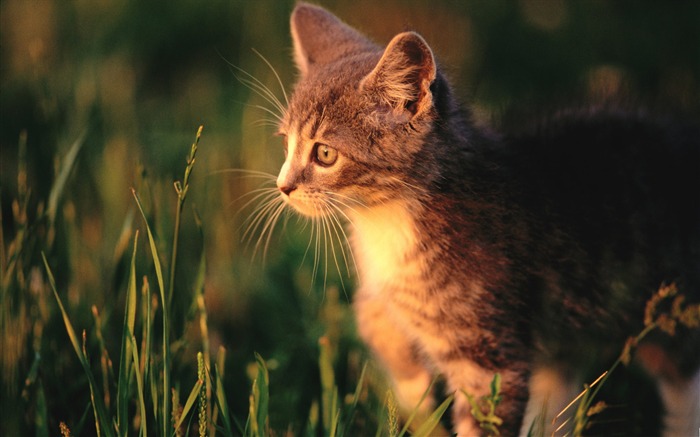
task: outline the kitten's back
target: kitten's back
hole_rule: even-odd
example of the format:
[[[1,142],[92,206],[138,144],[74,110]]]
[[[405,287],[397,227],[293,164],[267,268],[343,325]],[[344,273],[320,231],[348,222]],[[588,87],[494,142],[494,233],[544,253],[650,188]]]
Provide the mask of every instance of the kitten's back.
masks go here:
[[[563,323],[557,334],[562,338],[573,333],[571,327],[589,326],[600,329],[578,332],[611,339],[618,328],[621,340],[641,325],[646,301],[661,284],[674,282],[689,301],[700,301],[700,129],[696,126],[651,117],[642,113],[608,109],[596,110],[588,109],[562,112],[537,125],[529,132],[507,137],[504,158],[511,173],[514,188],[524,209],[538,222],[539,237],[546,241],[544,253],[552,270],[563,272],[542,296],[545,308],[551,302],[577,302],[574,318]],[[691,370],[700,364],[700,356],[690,354],[681,366]],[[552,333],[548,326],[541,331]],[[690,343],[699,345],[697,338]]]

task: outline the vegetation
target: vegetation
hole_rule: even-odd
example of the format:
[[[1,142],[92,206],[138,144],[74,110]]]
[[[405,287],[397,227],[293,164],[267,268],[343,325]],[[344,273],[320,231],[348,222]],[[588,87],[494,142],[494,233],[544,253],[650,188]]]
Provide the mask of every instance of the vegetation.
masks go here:
[[[283,155],[265,122],[267,103],[235,76],[251,79],[283,97],[276,75],[287,85],[293,82],[287,20],[294,1],[172,1],[34,2],[7,0],[0,4],[0,205],[0,435],[181,435],[354,434],[403,435],[409,430],[398,421],[395,401],[356,336],[349,304],[353,281],[329,259],[326,279],[306,253],[309,236],[302,223],[284,218],[271,237],[264,262],[255,252],[256,233],[242,241],[254,203],[243,208],[266,180],[239,169],[276,173]],[[327,1],[327,6],[382,42],[411,23],[433,44],[463,97],[474,104],[477,118],[488,119],[515,105],[542,107],[565,96],[602,98],[626,92],[700,115],[700,61],[697,56],[699,5],[691,1],[665,10],[663,4],[564,2],[542,11],[531,2],[373,2]],[[616,390],[637,390],[633,373],[619,368],[597,398],[612,399]],[[428,421],[413,426],[414,435],[428,435],[449,405],[449,396]],[[485,418],[497,428],[497,417],[484,410]],[[276,73],[251,48],[264,55]],[[667,321],[653,318],[655,324],[669,326]]]

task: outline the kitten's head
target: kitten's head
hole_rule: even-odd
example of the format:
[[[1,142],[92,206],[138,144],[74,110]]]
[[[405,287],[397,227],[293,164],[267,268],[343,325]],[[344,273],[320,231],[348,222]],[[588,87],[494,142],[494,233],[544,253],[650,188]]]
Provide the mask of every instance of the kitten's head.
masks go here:
[[[300,76],[280,127],[280,134],[284,136],[286,158],[278,177],[277,184],[285,200],[301,213],[310,216],[326,215],[330,202],[337,207],[369,206],[401,196],[409,196],[416,187],[416,180],[428,174],[429,159],[419,153],[434,127],[436,116],[432,87],[437,77],[436,65],[430,48],[418,34],[406,31],[394,37],[384,50],[322,8],[300,3],[292,13],[291,24],[295,59]]]

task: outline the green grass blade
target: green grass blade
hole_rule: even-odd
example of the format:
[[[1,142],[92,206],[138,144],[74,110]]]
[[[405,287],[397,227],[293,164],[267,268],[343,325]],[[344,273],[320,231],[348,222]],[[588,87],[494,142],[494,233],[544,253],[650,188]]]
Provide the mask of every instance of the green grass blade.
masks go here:
[[[387,415],[386,421],[389,437],[398,437],[398,424],[399,420],[398,407],[394,394],[392,390],[387,390],[387,394],[385,402],[385,408]]]
[[[110,407],[110,381],[113,377],[111,361],[109,355],[103,335],[103,326],[101,316],[95,305],[93,304],[91,308],[95,325],[94,330],[96,338],[98,342],[100,357],[100,364],[104,402],[107,410],[109,411]]]
[[[62,194],[69,176],[73,168],[79,152],[83,145],[88,131],[84,131],[71,146],[64,159],[58,174],[50,192],[47,204],[46,214],[51,224],[54,222],[58,207],[58,203]]]
[[[204,365],[207,370],[211,369],[211,359],[210,342],[208,324],[208,315],[204,297],[206,276],[206,251],[202,248],[196,277],[194,282],[195,298],[196,307],[199,314],[199,324],[201,336]],[[215,418],[212,414],[212,385],[210,379],[205,379],[205,384],[206,416],[210,419],[209,434],[214,435],[214,428]],[[203,247],[204,241],[204,235],[201,218],[196,210],[193,206],[193,212],[196,226],[199,232],[200,239]]]
[[[151,251],[159,289],[162,298],[165,292],[162,268],[156,243],[154,238],[139,197],[135,190],[132,188],[132,193],[134,197],[145,224],[149,240],[149,244]]]
[[[187,194],[189,190],[189,179],[195,163],[197,150],[203,128],[203,126],[199,126],[194,143],[191,145],[191,149],[187,161],[184,177],[182,182],[176,181],[174,185],[178,197],[178,201],[176,211],[171,260],[170,269],[170,275],[167,305],[170,306],[173,297],[178,248],[179,246],[179,234],[182,211]]]
[[[198,352],[197,356],[198,366],[198,379],[204,382],[204,388],[200,392],[198,398],[198,428],[200,437],[206,437],[208,429],[207,422],[211,417],[209,412],[210,402],[210,381],[208,377],[208,369],[205,365],[202,352]]]
[[[340,416],[340,410],[338,407],[338,393],[337,388],[333,393],[331,408],[332,415],[330,425],[327,434],[330,437],[335,437],[337,433]]]
[[[322,418],[324,430],[328,433],[334,427],[333,423],[337,412],[337,400],[338,396],[337,389],[335,382],[333,365],[330,347],[330,342],[328,337],[324,336],[319,339],[319,367],[322,390],[322,405]]]
[[[41,380],[39,380],[36,389],[36,397],[34,417],[34,424],[36,428],[35,433],[36,437],[48,437],[49,435],[47,407],[45,394]]]
[[[122,339],[120,361],[117,389],[117,427],[120,435],[125,436],[128,434],[129,421],[128,414],[130,399],[130,382],[132,358],[132,349],[131,338],[133,335],[135,322],[137,301],[136,285],[135,261],[138,244],[138,230],[135,236],[130,268],[126,299],[126,307],[122,332]]]
[[[422,395],[418,403],[415,407],[411,412],[398,436],[403,437],[408,431],[410,426],[418,413],[420,411],[420,407],[428,396],[433,390],[434,385],[438,381],[436,376],[431,382],[431,383],[424,393]]]
[[[269,397],[269,377],[266,365],[263,359],[259,354],[255,353],[257,368],[257,374],[252,384],[251,391],[249,398],[249,412],[244,434],[248,436],[257,437],[266,435],[266,427],[268,411]]]
[[[55,280],[44,253],[42,251],[42,258],[46,270],[49,283],[58,304],[70,340],[88,379],[96,425],[96,432],[99,437],[103,434],[107,437],[112,437],[113,433],[110,424],[107,413],[102,401],[97,384],[90,368],[90,365],[81,347],[76,334],[69,317],[58,294],[56,287]]]
[[[195,384],[189,395],[180,415],[180,417],[175,426],[175,429],[177,429],[181,426],[185,419],[188,415],[194,404],[197,400],[204,383],[200,378]]]
[[[142,375],[139,366],[139,360],[137,344],[134,335],[129,336],[130,341],[133,361],[133,370],[135,374],[139,400],[139,410],[141,423],[140,424],[140,435],[144,437],[148,436],[147,415],[144,394],[144,385]]]
[[[224,370],[226,354],[226,350],[224,347],[220,346],[218,350],[216,362],[214,368],[214,372],[215,402],[214,411],[212,417],[212,423],[216,425],[218,416],[220,413],[223,426],[224,435],[227,437],[233,437],[233,431],[230,411],[227,402],[223,385]],[[243,431],[239,426],[238,431],[238,435],[244,435]]]
[[[151,397],[151,401],[153,409],[153,418],[157,423],[159,419],[160,404],[160,400],[158,388],[158,377],[151,377],[149,382]],[[147,365],[150,367],[149,373],[152,375],[157,374],[154,369],[156,364],[151,362]]]
[[[72,429],[73,435],[79,436],[84,434],[82,431],[89,416],[92,409],[91,403],[88,403],[85,407],[83,413],[77,423],[72,425]]]
[[[345,430],[349,429],[351,424],[361,396],[364,385],[364,379],[365,381],[368,366],[368,362],[365,362],[362,369],[351,401],[346,410],[344,425],[342,429]]]
[[[163,370],[163,386],[162,390],[163,398],[163,405],[161,410],[162,430],[162,435],[165,436],[169,435],[170,417],[170,352],[170,336],[169,313],[165,291],[161,264],[156,244],[141,203],[136,191],[132,188],[132,192],[145,224],[157,279],[163,310]]]
[[[223,377],[220,368],[223,368],[223,359],[217,359],[217,363],[215,365],[215,374],[216,396],[215,398],[218,410],[219,410],[225,434],[227,437],[234,436],[233,432],[230,413],[223,386]],[[242,430],[239,429],[239,434],[244,434]],[[219,357],[221,357],[221,352],[222,348],[221,347]]]
[[[152,334],[152,326],[153,322],[152,315],[150,288],[147,278],[144,278],[141,294],[142,292],[142,352],[141,357],[143,365],[142,370],[144,386],[146,387],[150,387],[151,377],[151,360]]]
[[[257,394],[255,401],[256,409],[256,416],[252,419],[257,421],[257,429],[259,433],[258,435],[266,435],[269,401],[269,373],[265,361],[259,354],[255,353],[256,362],[258,371],[256,379],[254,382],[255,391]]]
[[[415,437],[427,437],[431,436],[436,428],[440,425],[440,421],[442,417],[454,399],[454,395],[451,395],[436,409],[416,431],[413,435]]]

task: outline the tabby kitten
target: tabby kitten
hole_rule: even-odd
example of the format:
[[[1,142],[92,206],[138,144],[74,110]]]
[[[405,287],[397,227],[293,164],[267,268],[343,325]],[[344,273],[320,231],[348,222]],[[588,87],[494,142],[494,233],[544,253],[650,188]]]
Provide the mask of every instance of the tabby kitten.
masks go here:
[[[504,420],[500,432],[511,436],[529,428],[531,417],[523,420],[529,398],[534,398],[528,411],[538,412],[546,400],[551,417],[581,388],[576,368],[591,360],[591,349],[604,354],[620,350],[627,336],[640,330],[645,302],[662,283],[676,282],[689,301],[698,301],[700,290],[700,136],[696,129],[663,125],[640,114],[601,110],[562,111],[526,133],[497,135],[472,123],[468,112],[459,107],[425,40],[414,32],[399,33],[382,49],[320,7],[299,3],[291,17],[294,57],[301,75],[280,126],[286,158],[276,181],[283,199],[297,211],[308,217],[345,216],[359,275],[355,304],[359,332],[390,374],[402,406],[412,410],[437,373],[444,375],[448,391],[455,392],[453,423],[458,436],[481,434],[463,391],[478,397],[487,394],[495,372],[502,376],[503,398],[495,413]],[[679,331],[675,337],[660,336],[648,344],[647,362],[667,406],[666,432],[695,434],[700,423],[700,340],[696,333]]]

